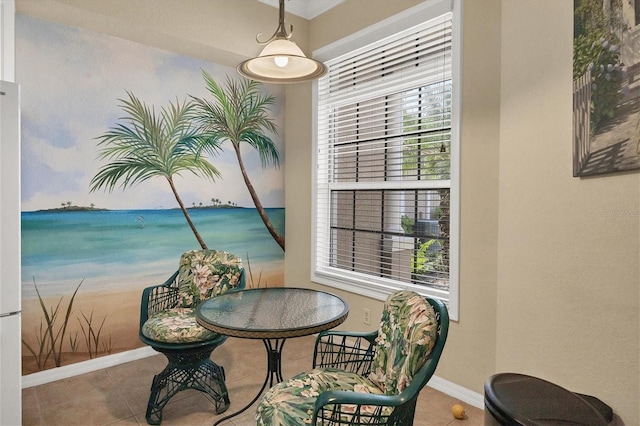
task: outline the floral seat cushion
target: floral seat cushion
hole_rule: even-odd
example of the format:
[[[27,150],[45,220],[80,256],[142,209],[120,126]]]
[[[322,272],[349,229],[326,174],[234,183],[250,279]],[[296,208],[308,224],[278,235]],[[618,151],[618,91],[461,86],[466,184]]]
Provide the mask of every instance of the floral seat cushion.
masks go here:
[[[143,324],[142,331],[143,335],[150,339],[165,343],[191,343],[208,340],[215,338],[218,334],[203,327],[197,323],[195,315],[195,310],[191,308],[176,308],[161,311],[153,315]]]
[[[242,260],[233,254],[222,251],[210,250],[194,250],[185,253],[181,256],[178,275],[180,306],[185,307],[196,307],[200,302],[238,287],[242,270]]]
[[[402,290],[392,294],[386,300],[376,340],[376,350],[369,378],[387,395],[395,395],[401,393],[408,387],[417,371],[423,366],[434,345],[437,338],[438,323],[434,310],[424,297],[412,291]]]
[[[256,415],[257,425],[264,426],[283,426],[311,424],[313,411],[316,397],[321,393],[326,391],[337,390],[376,394],[382,394],[381,390],[370,380],[357,374],[335,369],[313,369],[308,372],[304,372],[274,386],[262,399],[257,408]],[[342,406],[343,421],[349,422],[350,418],[348,406]],[[376,407],[370,407],[371,412]]]
[[[195,308],[198,304],[207,299],[239,287],[243,265],[241,259],[234,255],[223,251],[209,250],[192,250],[181,255],[177,279],[178,283],[178,307],[157,312],[148,318],[143,325],[141,334],[150,339],[165,343],[191,343],[214,339],[218,334],[207,329],[198,324],[195,317]]]
[[[316,369],[298,375],[273,387],[264,395],[257,408],[256,417],[258,425],[272,425],[311,424],[315,401],[319,394],[328,390],[340,390],[379,394],[398,395],[408,387],[417,371],[423,366],[436,341],[438,324],[435,312],[425,298],[415,292],[403,290],[394,293],[386,300],[376,342],[375,354],[370,375],[366,378],[344,371],[332,369]],[[341,419],[346,423],[350,423],[348,407],[342,406],[341,411]],[[383,407],[380,416],[387,416],[392,412],[392,407]],[[363,411],[373,413],[377,407],[366,406]]]

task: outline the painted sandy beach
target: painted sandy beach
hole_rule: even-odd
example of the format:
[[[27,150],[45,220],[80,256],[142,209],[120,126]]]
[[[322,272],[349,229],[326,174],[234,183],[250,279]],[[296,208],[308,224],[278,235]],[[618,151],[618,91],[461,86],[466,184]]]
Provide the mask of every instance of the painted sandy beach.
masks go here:
[[[141,295],[142,291],[138,289],[125,291],[100,293],[82,293],[82,286],[74,300],[73,310],[66,334],[61,361],[61,366],[89,359],[80,325],[82,322],[86,330],[86,323],[82,318],[82,314],[89,316],[93,311],[93,321],[97,327],[105,319],[100,338],[103,344],[111,343],[110,354],[138,348],[143,346],[138,337],[138,329]],[[22,331],[23,337],[34,349],[38,343],[36,339],[41,320],[44,324],[43,314],[38,299],[22,299]],[[281,263],[276,263],[269,265],[251,265],[254,286],[269,287],[282,286],[284,282],[284,270]],[[23,345],[23,357],[22,374],[25,375],[39,371],[35,359]],[[73,353],[69,344],[69,336],[77,336],[79,350]],[[57,304],[61,297],[50,297],[42,300],[48,308]],[[64,316],[70,296],[63,296],[60,315]],[[55,367],[51,358],[47,363],[45,369]],[[253,285],[248,275],[247,280],[247,287]],[[100,351],[99,356],[109,354],[105,351]],[[147,283],[152,285],[157,283]]]
[[[50,317],[60,301],[54,333],[62,326],[73,291],[82,282],[73,302],[73,311],[68,319],[62,346],[61,365],[88,359],[86,339],[90,324],[94,333],[101,331],[97,343],[98,355],[120,352],[140,347],[138,336],[140,299],[143,288],[165,282],[177,268],[182,252],[199,248],[180,210],[130,210],[96,211],[22,212],[22,338],[36,353],[40,353],[38,340],[45,332],[47,323],[35,290],[36,285]],[[248,273],[250,269],[253,279],[248,275],[247,286],[280,286],[284,280],[283,252],[268,233],[255,209],[232,208],[228,209],[191,209],[190,213],[209,248],[231,252],[242,258]],[[52,359],[39,367],[27,347],[23,344],[23,375],[55,366]],[[268,209],[275,226],[284,227],[284,209]]]

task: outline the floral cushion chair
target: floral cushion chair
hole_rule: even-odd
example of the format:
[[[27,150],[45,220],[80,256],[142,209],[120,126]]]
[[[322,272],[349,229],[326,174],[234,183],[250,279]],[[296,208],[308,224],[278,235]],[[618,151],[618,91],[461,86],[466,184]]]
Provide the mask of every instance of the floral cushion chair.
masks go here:
[[[415,412],[415,405],[419,393],[434,373],[447,337],[449,321],[446,306],[439,300],[425,298],[414,292],[403,290],[394,293],[386,300],[379,330],[371,333],[355,333],[336,331],[321,332],[317,339],[312,370],[299,374],[272,387],[262,398],[256,410],[257,424],[262,426],[321,425],[412,425]]]
[[[154,377],[146,413],[146,419],[149,424],[160,424],[162,419],[162,410],[169,400],[178,392],[187,389],[196,389],[209,394],[215,403],[217,414],[224,412],[230,406],[225,381],[224,369],[213,362],[210,358],[212,351],[226,340],[227,337],[208,330],[197,323],[194,310],[200,302],[226,292],[245,288],[245,274],[241,259],[227,252],[211,250],[195,250],[184,253],[181,257],[179,268],[165,283],[144,289],[142,297],[139,338],[145,343],[166,356],[169,362],[163,371]]]

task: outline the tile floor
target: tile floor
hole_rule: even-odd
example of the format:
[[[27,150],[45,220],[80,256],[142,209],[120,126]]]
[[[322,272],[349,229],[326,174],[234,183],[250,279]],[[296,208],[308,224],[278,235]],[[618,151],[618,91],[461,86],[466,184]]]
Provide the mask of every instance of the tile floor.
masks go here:
[[[146,425],[145,414],[150,385],[154,375],[163,369],[166,363],[164,356],[159,354],[155,356],[23,390],[23,425]],[[231,405],[225,414],[215,415],[213,403],[204,394],[194,391],[184,391],[175,396],[164,409],[162,425],[211,425],[218,419],[241,408],[255,396],[263,382],[265,375],[266,352],[261,341],[229,338],[225,344],[215,350],[212,356],[217,364],[224,366]],[[453,404],[461,402],[426,386],[419,397],[414,426],[443,426],[447,425],[480,426],[484,421],[484,411],[465,404],[467,416],[464,420],[455,420],[450,411]],[[283,353],[283,375],[287,377],[310,367],[315,336],[287,340]],[[253,406],[240,415],[225,422],[220,426],[255,426]]]

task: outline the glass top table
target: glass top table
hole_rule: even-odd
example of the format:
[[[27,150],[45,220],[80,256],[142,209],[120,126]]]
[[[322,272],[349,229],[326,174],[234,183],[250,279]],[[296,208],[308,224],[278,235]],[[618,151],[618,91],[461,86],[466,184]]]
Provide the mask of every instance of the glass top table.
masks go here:
[[[197,309],[196,314],[198,322],[207,329],[229,336],[254,339],[299,337],[330,329],[340,324],[346,319],[349,309],[347,303],[336,295],[316,290],[299,288],[276,287],[268,288],[251,289],[227,293],[210,299],[202,303]]]
[[[349,306],[342,298],[330,293],[309,289],[286,287],[273,287],[242,290],[228,293],[206,300],[196,308],[196,320],[204,327],[215,332],[229,336],[243,338],[262,339],[267,352],[267,374],[261,389],[253,400],[242,409],[217,421],[214,426],[245,411],[259,398],[269,382],[271,386],[282,380],[281,355],[286,338],[305,336],[333,328],[345,321],[349,312]]]

